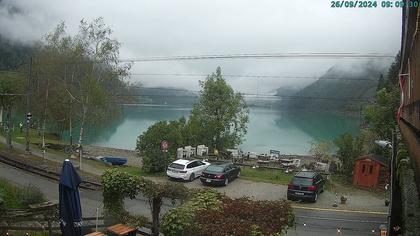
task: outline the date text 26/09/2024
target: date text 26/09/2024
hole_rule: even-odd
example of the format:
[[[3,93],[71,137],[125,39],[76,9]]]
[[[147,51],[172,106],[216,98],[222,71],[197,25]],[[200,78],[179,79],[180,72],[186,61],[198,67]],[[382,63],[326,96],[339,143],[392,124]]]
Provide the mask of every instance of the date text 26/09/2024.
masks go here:
[[[418,0],[408,1],[391,1],[387,0],[383,1],[369,1],[347,0],[344,0],[340,1],[331,1],[330,3],[331,8],[394,8],[413,7],[417,7],[419,6],[419,2]]]

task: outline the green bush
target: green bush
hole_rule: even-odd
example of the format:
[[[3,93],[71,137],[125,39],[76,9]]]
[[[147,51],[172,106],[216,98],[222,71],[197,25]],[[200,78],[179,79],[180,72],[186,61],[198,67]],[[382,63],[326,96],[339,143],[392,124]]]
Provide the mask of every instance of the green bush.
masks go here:
[[[192,232],[198,236],[223,235],[268,235],[272,236],[277,235],[283,235],[289,227],[293,227],[295,222],[293,212],[290,204],[286,201],[254,201],[245,197],[237,199],[232,199],[225,197],[223,200],[223,208],[217,211],[209,210],[202,211],[197,212],[192,227],[187,231]]]
[[[8,180],[0,179],[0,197],[3,201],[3,208],[10,208],[20,209],[25,208],[32,204],[40,203],[45,201],[45,198],[42,192],[33,185],[23,186],[19,186],[11,184]]]
[[[120,215],[119,219],[121,223],[128,225],[135,228],[144,227],[149,221],[147,217],[140,215],[131,215],[127,212]]]
[[[133,199],[139,191],[140,183],[138,178],[129,174],[125,172],[120,171],[117,169],[108,169],[102,174],[103,194],[103,198],[105,213],[109,215],[117,216],[125,212],[124,205],[124,198],[129,197],[127,198]]]
[[[214,190],[197,190],[191,194],[191,199],[184,204],[180,207],[171,210],[165,214],[162,220],[162,232],[166,235],[188,235],[187,230],[191,228],[194,223],[195,215],[199,210],[210,210],[217,211],[221,209],[222,205],[222,195]]]
[[[34,204],[44,202],[46,201],[44,195],[39,189],[32,185],[28,185],[20,189],[18,196],[19,201],[25,206],[29,206],[30,204]]]
[[[248,198],[231,199],[213,190],[200,190],[193,193],[190,200],[180,207],[171,210],[163,217],[161,230],[166,235],[173,235],[177,236],[190,235],[246,235],[261,236],[265,235],[276,236],[283,235],[289,227],[293,227],[295,222],[294,215],[290,204],[286,201],[254,201]]]

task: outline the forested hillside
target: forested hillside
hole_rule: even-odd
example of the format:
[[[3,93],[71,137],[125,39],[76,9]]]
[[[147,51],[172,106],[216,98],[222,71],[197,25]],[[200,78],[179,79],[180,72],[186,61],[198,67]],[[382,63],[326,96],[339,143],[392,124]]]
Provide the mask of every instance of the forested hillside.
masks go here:
[[[355,111],[360,109],[360,105],[372,99],[375,95],[378,84],[378,81],[384,72],[381,68],[373,66],[371,67],[365,67],[358,70],[348,70],[335,67],[330,68],[328,71],[315,82],[300,90],[289,98],[287,96],[280,104],[290,109],[321,110],[332,110]]]
[[[30,46],[24,45],[20,43],[11,41],[0,34],[0,70],[15,70],[23,64],[28,63],[30,55],[34,52],[34,48]]]

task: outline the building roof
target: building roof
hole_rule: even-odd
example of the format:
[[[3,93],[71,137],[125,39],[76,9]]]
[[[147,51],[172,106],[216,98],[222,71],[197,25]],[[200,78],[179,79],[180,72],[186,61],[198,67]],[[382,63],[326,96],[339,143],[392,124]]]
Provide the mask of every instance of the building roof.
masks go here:
[[[387,167],[390,165],[390,160],[386,157],[380,155],[374,154],[367,154],[369,155],[364,155],[357,158],[356,159],[356,160],[367,159],[371,159]]]

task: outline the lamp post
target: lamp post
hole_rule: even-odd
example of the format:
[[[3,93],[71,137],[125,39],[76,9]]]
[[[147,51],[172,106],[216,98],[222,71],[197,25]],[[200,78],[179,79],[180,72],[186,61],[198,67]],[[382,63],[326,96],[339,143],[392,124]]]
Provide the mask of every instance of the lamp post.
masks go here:
[[[395,170],[396,162],[395,164],[396,156],[396,134],[394,130],[392,132],[392,142],[391,142],[384,140],[375,140],[375,144],[383,148],[387,148],[391,150],[391,155],[390,176],[391,176],[390,183],[391,181],[390,188],[390,202],[388,216],[388,234],[389,236],[396,235],[396,232],[392,229],[394,228],[395,220],[394,218],[397,217],[395,213],[395,206],[394,202],[395,192],[396,187],[395,186]]]

